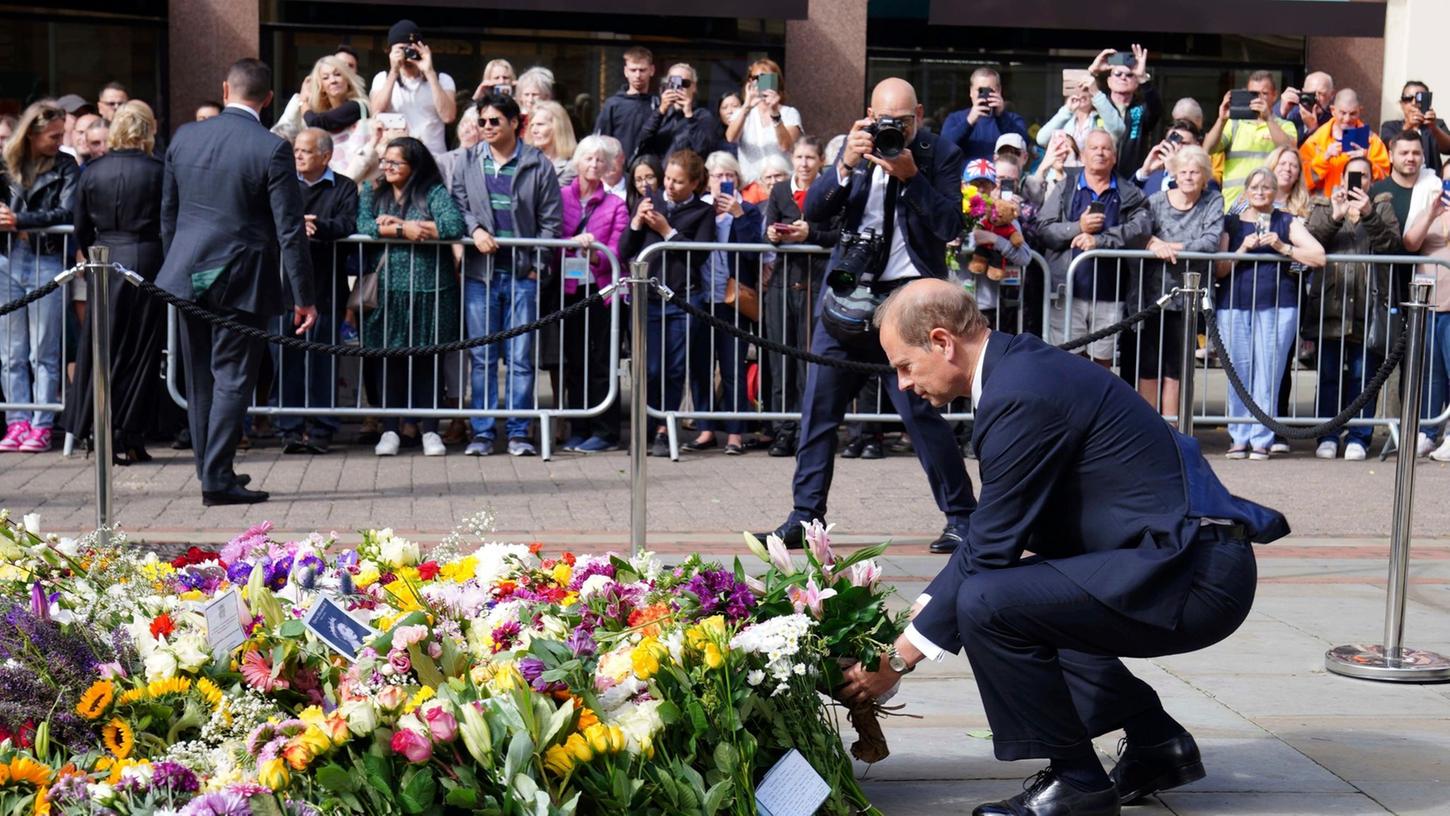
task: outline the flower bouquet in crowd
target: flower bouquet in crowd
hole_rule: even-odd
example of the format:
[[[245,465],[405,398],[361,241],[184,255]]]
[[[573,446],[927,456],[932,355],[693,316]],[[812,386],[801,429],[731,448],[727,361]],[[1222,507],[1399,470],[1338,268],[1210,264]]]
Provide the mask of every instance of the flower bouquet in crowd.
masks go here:
[[[843,558],[833,552],[829,536],[831,528],[817,520],[804,525],[805,565],[797,565],[779,536],[770,535],[764,545],[752,535],[745,534],[747,544],[755,554],[771,566],[758,581],[749,578],[758,594],[758,608],[764,616],[807,615],[817,622],[817,633],[829,658],[819,675],[818,691],[831,695],[845,683],[843,670],[856,662],[874,668],[905,627],[905,613],[894,615],[886,611],[885,600],[893,590],[879,582],[883,572],[874,559],[885,551],[886,544],[861,549]],[[848,707],[848,716],[859,737],[851,751],[858,760],[875,763],[890,754],[878,720],[885,710],[877,703]]]
[[[39,535],[33,516],[18,523],[0,510],[0,814],[531,814],[755,814],[755,787],[778,760],[797,750],[830,787],[821,814],[875,813],[856,781],[830,707],[821,694],[842,683],[840,658],[875,662],[903,622],[885,611],[876,547],[837,558],[821,525],[812,526],[804,565],[794,564],[780,541],[752,544],[768,565],[763,579],[694,556],[672,569],[651,556],[545,554],[540,546],[489,542],[491,519],[481,515],[428,552],[389,529],[366,531],[356,549],[341,548],[334,534],[280,542],[264,522],[213,551],[193,547],[171,561],[127,544],[123,535],[75,540]]]
[[[985,159],[975,159],[965,164],[962,180],[962,208],[964,229],[968,234],[980,230],[1008,239],[1014,247],[1023,245],[1025,238],[1015,223],[1020,214],[1020,205],[1012,199],[992,196],[997,181],[993,163]],[[980,242],[975,242],[967,268],[972,274],[988,276],[990,280],[1002,280],[1007,276],[1000,252],[992,248],[980,246]]]

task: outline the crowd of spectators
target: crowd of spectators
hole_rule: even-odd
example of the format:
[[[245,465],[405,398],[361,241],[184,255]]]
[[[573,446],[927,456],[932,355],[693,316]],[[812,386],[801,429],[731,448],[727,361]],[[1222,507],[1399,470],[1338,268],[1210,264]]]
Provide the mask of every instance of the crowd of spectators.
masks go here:
[[[588,122],[556,98],[552,70],[491,59],[471,92],[435,68],[424,31],[404,20],[389,30],[385,69],[364,81],[360,55],[346,45],[316,61],[271,127],[292,145],[316,274],[320,320],[309,336],[389,347],[443,343],[521,327],[608,284],[612,268],[600,245],[626,263],[658,242],[758,245],[747,252],[681,251],[652,255],[650,274],[715,317],[804,349],[828,266],[823,257],[758,251],[760,244],[835,246],[842,225],[805,220],[805,195],[839,156],[844,136],[815,131],[789,103],[783,69],[769,58],[751,62],[739,89],[712,98],[689,63],[662,64],[643,46],[623,52],[621,86]],[[1441,187],[1442,151],[1450,152],[1450,129],[1436,116],[1430,87],[1406,81],[1397,117],[1371,128],[1358,93],[1318,70],[1282,91],[1269,71],[1251,72],[1244,87],[1224,93],[1211,123],[1191,97],[1165,107],[1142,47],[1101,51],[1084,70],[1064,71],[1061,106],[1035,117],[1013,108],[999,72],[986,65],[971,72],[966,105],[941,119],[941,142],[962,153],[964,183],[997,202],[999,219],[965,231],[950,248],[952,268],[1001,330],[1034,331],[1058,342],[1108,326],[1173,289],[1188,264],[1178,253],[1228,251],[1264,256],[1210,267],[1225,348],[1200,350],[1227,359],[1242,373],[1256,403],[1286,415],[1291,370],[1306,360],[1318,369],[1315,414],[1334,415],[1360,392],[1394,340],[1393,310],[1415,268],[1367,263],[1326,263],[1326,254],[1415,254],[1450,259],[1450,203]],[[32,291],[66,266],[64,238],[38,229],[75,224],[75,246],[98,240],[128,247],[128,266],[153,277],[161,258],[150,191],[160,167],[155,117],[112,82],[91,102],[75,94],[34,103],[17,119],[0,118],[4,194],[0,209],[0,303]],[[536,455],[541,383],[547,377],[554,406],[578,410],[599,404],[611,388],[609,303],[597,303],[549,329],[440,358],[369,360],[362,370],[359,404],[381,409],[358,438],[384,457],[415,446],[425,454]],[[807,366],[691,320],[678,304],[650,297],[645,353],[652,408],[798,413]],[[84,315],[85,282],[76,281],[67,300],[53,296],[0,319],[0,389],[11,404],[44,404],[84,390],[88,360],[68,371],[65,337]],[[119,289],[126,311],[117,462],[146,461],[145,440],[180,427],[160,382],[163,313]],[[1089,344],[1081,353],[1119,372],[1166,415],[1177,411],[1184,318],[1175,300],[1139,327]],[[275,350],[257,399],[286,407],[335,405],[340,363],[323,355]],[[796,453],[796,421],[696,420],[685,451]],[[11,410],[0,452],[44,452],[60,427],[83,438],[91,429],[85,399],[66,399],[66,411]],[[1450,274],[1426,263],[1437,281],[1424,416],[1438,417],[1450,399]],[[342,429],[338,419],[315,411],[273,422],[287,453],[326,453]],[[621,430],[617,399],[602,414],[566,423],[562,448],[587,453],[617,448]],[[1266,459],[1289,446],[1258,423],[1230,425],[1230,458]],[[1373,430],[1366,426],[1318,439],[1316,456],[1364,459]],[[883,425],[855,424],[844,456],[880,457]],[[1450,462],[1450,442],[1432,425],[1415,442],[1419,454]],[[1152,261],[1074,260],[1088,250],[1147,249]],[[453,419],[449,406],[506,410],[507,418]],[[885,409],[873,382],[856,398],[859,411]],[[652,428],[651,454],[668,454],[666,427]],[[222,102],[206,102],[194,111],[198,123],[223,112]],[[1049,274],[1022,274],[1035,253],[1044,256]],[[335,243],[354,233],[381,240],[363,247]],[[1247,414],[1230,390],[1229,415]],[[555,240],[548,249],[511,241]],[[452,250],[416,243],[455,240]]]

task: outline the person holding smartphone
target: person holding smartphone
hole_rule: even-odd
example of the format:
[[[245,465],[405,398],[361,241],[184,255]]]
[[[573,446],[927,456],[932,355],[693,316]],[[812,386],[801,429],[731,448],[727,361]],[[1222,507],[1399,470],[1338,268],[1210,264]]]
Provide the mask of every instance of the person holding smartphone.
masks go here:
[[[744,103],[733,115],[726,129],[726,140],[737,146],[743,184],[748,184],[756,180],[762,169],[761,162],[766,154],[776,154],[788,160],[795,141],[802,134],[802,121],[798,110],[785,104],[785,91],[782,70],[776,62],[767,58],[758,60],[751,64],[743,89]]]
[[[1432,352],[1428,362],[1428,379],[1422,418],[1427,419],[1440,416],[1450,396],[1450,274],[1444,266],[1425,264],[1417,270],[1420,275],[1433,276],[1435,282],[1432,307],[1434,311],[1429,331]],[[1431,258],[1450,260],[1450,166],[1441,172],[1443,180],[1440,193],[1430,197],[1405,230],[1403,239],[1406,250]],[[1422,428],[1421,443],[1417,453],[1422,456],[1427,454],[1436,461],[1450,462],[1450,434],[1444,434],[1444,427],[1425,424]],[[1432,450],[1426,450],[1443,437],[1444,441]]]
[[[1354,158],[1367,158],[1371,164],[1373,179],[1377,181],[1390,174],[1390,158],[1384,142],[1365,125],[1361,118],[1361,104],[1357,93],[1351,88],[1339,90],[1331,107],[1332,119],[1308,138],[1299,150],[1305,169],[1305,179],[1311,194],[1329,191],[1338,186],[1347,163]]]
[[[1001,78],[997,71],[986,67],[979,67],[971,74],[968,107],[948,115],[942,124],[941,132],[942,138],[955,145],[962,151],[965,162],[977,159],[993,160],[997,140],[1005,133],[1016,133],[1024,139],[1028,138],[1026,123],[1019,114],[1006,110],[1007,104],[1002,94]]]
[[[1122,121],[1122,132],[1117,136],[1118,170],[1125,178],[1140,164],[1153,144],[1153,135],[1157,130],[1163,111],[1162,99],[1147,69],[1148,52],[1140,44],[1132,44],[1131,53],[1107,49],[1100,52],[1088,69],[1101,87],[1106,87],[1110,100]]]
[[[435,157],[446,152],[446,126],[454,121],[457,115],[454,80],[450,75],[436,71],[429,46],[423,41],[420,29],[412,20],[400,20],[389,29],[388,44],[389,70],[374,75],[369,95],[371,110],[378,114],[390,112],[402,113],[406,119],[409,132],[421,141]]]
[[[1403,86],[1399,101],[1403,119],[1384,121],[1379,131],[1380,137],[1386,144],[1390,144],[1399,133],[1408,130],[1415,131],[1420,135],[1425,167],[1438,175],[1442,167],[1442,153],[1450,152],[1450,130],[1443,121],[1439,119],[1433,107],[1433,95],[1427,85],[1422,82],[1411,80]]]
[[[699,85],[698,74],[692,66],[686,63],[676,63],[670,67],[663,81],[657,103],[650,113],[639,133],[639,153],[660,156],[665,156],[678,150],[689,149],[704,156],[710,153],[718,140],[716,120],[707,106],[696,106],[696,95]]]
[[[1278,147],[1297,149],[1298,143],[1294,126],[1274,113],[1274,102],[1277,97],[1277,85],[1272,73],[1260,70],[1249,75],[1245,88],[1257,96],[1249,105],[1258,118],[1246,119],[1233,118],[1231,114],[1232,91],[1225,93],[1219,108],[1217,120],[1205,135],[1202,144],[1211,156],[1224,155],[1222,182],[1226,212],[1233,207],[1242,194],[1244,182],[1250,172],[1262,166],[1271,153]]]

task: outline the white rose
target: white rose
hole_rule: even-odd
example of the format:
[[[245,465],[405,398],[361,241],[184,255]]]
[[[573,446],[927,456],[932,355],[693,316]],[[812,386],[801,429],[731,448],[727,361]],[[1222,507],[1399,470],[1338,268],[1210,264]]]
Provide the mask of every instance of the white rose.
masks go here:
[[[420,553],[418,544],[399,537],[390,537],[380,543],[380,556],[384,562],[393,567],[399,567],[418,564]]]
[[[165,679],[170,679],[176,676],[178,669],[177,657],[168,649],[159,648],[152,651],[144,660],[146,679],[150,681]]]
[[[580,587],[579,594],[581,601],[586,601],[597,594],[602,592],[615,582],[613,579],[606,575],[600,574],[595,574],[588,577]]]
[[[366,700],[351,700],[343,703],[338,709],[345,719],[351,733],[355,736],[367,736],[377,729],[379,723],[377,710],[371,702]]]
[[[198,671],[210,661],[211,657],[201,637],[195,634],[187,634],[178,638],[173,648],[173,652],[181,670],[190,673],[194,673]]]
[[[34,535],[40,536],[40,515],[37,513],[29,513],[22,517],[21,527],[28,532]]]

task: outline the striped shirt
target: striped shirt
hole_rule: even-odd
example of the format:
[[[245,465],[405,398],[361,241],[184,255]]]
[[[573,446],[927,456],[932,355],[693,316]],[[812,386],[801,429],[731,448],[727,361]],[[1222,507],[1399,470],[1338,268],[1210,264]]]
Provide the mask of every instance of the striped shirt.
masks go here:
[[[1247,177],[1255,169],[1263,166],[1276,145],[1269,131],[1270,126],[1277,126],[1290,136],[1291,144],[1297,144],[1297,136],[1293,123],[1275,116],[1271,123],[1260,120],[1230,120],[1226,125],[1220,139],[1212,152],[1216,154],[1225,153],[1222,186],[1226,212],[1242,194]]]
[[[497,238],[511,238],[517,236],[513,215],[513,182],[519,166],[522,141],[516,141],[515,149],[508,161],[501,165],[494,160],[491,149],[482,150],[482,169],[494,225],[493,236]],[[508,271],[507,253],[501,252],[495,254],[495,270]]]

